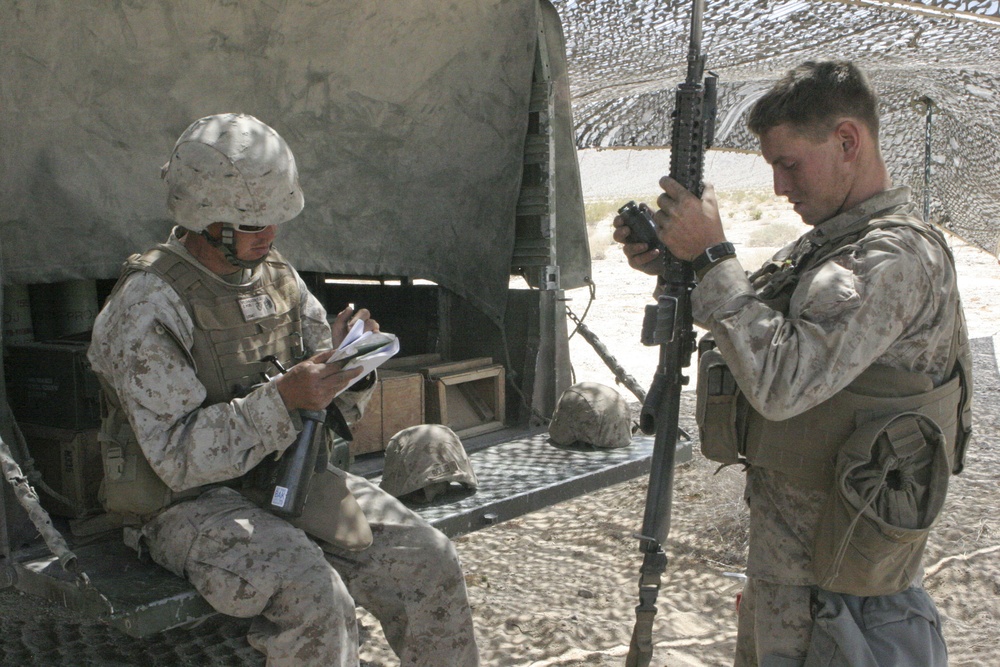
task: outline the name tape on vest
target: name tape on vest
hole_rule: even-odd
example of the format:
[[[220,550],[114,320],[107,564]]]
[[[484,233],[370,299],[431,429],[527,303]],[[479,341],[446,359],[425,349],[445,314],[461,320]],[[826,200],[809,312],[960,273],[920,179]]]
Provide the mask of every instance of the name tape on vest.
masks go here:
[[[240,299],[239,304],[243,314],[245,321],[249,322],[267,317],[272,316],[277,314],[276,306],[272,298],[267,293]]]

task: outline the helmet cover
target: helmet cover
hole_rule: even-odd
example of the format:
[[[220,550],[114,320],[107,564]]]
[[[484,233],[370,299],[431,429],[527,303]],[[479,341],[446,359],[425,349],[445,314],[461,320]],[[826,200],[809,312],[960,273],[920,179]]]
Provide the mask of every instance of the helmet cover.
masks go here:
[[[618,391],[605,385],[594,382],[581,382],[570,387],[561,394],[549,426],[549,436],[554,444],[565,446],[581,443],[601,448],[621,448],[631,444],[631,418],[628,404]]]
[[[216,222],[263,227],[288,222],[303,210],[304,202],[294,157],[288,145],[276,131],[253,116],[231,113],[204,117],[190,125],[176,142],[169,161],[162,167],[161,174],[168,184],[167,207],[176,223],[189,230],[200,232]]]
[[[473,490],[478,487],[478,481],[470,460],[458,436],[449,427],[438,424],[423,424],[406,428],[395,434],[386,445],[384,469],[380,487],[388,493],[398,498],[423,490],[426,501],[430,501],[453,481]]]

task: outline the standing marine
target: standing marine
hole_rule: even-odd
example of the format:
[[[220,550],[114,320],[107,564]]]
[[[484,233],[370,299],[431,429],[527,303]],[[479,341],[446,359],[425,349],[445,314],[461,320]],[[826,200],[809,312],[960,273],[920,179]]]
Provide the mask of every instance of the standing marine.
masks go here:
[[[700,200],[670,178],[663,177],[654,220],[659,237],[674,256],[693,263],[698,279],[691,298],[694,318],[710,332],[699,345],[698,414],[703,454],[717,462],[745,464],[750,523],[747,580],[739,610],[736,665],[946,665],[947,655],[937,608],[922,587],[921,557],[929,528],[938,516],[951,472],[959,472],[970,431],[971,364],[953,257],[942,234],[922,219],[907,187],[893,187],[880,151],[877,96],[863,73],[850,62],[807,62],[791,70],[754,104],[747,122],[773,172],[774,192],[787,198],[810,230],[780,251],[758,271],[748,275],[724,233],[713,188],[708,187]],[[633,267],[656,274],[660,251],[628,241],[628,229],[617,219],[615,235]]]

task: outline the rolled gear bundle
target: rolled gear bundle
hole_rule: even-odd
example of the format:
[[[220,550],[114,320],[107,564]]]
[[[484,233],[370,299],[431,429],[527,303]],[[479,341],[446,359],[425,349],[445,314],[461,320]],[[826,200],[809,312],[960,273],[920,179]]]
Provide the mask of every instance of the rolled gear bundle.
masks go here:
[[[849,439],[837,455],[835,484],[820,519],[814,547],[813,570],[819,586],[830,591],[859,596],[889,595],[905,590],[916,578],[929,531],[938,518],[946,496],[950,471],[946,438],[941,427],[928,417],[911,412],[876,419],[863,425]]]
[[[549,436],[553,443],[563,446],[585,444],[600,448],[620,448],[630,445],[632,436],[630,411],[626,401],[616,389],[594,382],[581,382],[570,387],[561,395],[549,426]]]
[[[406,428],[395,434],[386,445],[383,475],[380,486],[383,490],[397,498],[409,497],[418,502],[430,502],[441,494],[446,492],[452,483],[458,483],[470,490],[478,489],[478,480],[468,456],[458,436],[449,427],[438,424],[424,424]]]
[[[261,227],[284,223],[296,217],[304,208],[304,197],[299,183],[295,159],[287,143],[274,129],[250,115],[230,113],[204,117],[192,123],[176,142],[169,161],[162,167],[161,174],[168,184],[167,206],[176,224],[199,233],[215,222]]]

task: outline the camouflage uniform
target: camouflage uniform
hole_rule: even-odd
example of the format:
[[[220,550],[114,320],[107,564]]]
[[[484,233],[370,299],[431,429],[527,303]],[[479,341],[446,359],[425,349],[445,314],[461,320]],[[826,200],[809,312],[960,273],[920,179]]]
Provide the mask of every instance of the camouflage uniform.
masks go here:
[[[248,640],[268,656],[268,665],[358,665],[358,639],[355,604],[363,605],[382,621],[387,638],[404,665],[479,665],[464,580],[454,547],[447,538],[387,494],[357,476],[347,475],[347,484],[364,511],[375,540],[366,550],[351,553],[326,544],[322,549],[297,528],[253,504],[237,491],[221,484],[244,475],[270,453],[283,450],[295,437],[296,426],[273,383],[227,402],[203,406],[206,393],[189,356],[194,324],[178,294],[156,275],[141,272],[130,275],[97,318],[89,357],[94,369],[118,396],[144,453],[157,475],[175,491],[208,486],[197,498],[177,503],[145,521],[142,531],[153,559],[179,576],[185,576],[215,609],[235,617],[255,617]],[[302,297],[300,306],[305,352],[330,348],[332,340],[324,309],[296,274]],[[359,417],[370,391],[344,393],[336,400],[349,421]],[[173,235],[169,242],[215,280],[223,280],[199,266]]]
[[[938,386],[946,379],[954,330],[959,326],[956,275],[947,250],[911,228],[893,227],[874,231],[802,273],[785,314],[759,299],[738,260],[725,260],[704,275],[692,295],[693,316],[710,329],[730,369],[751,405],[768,420],[779,421],[791,418],[833,397],[873,363],[926,375]],[[815,582],[810,566],[815,529],[827,492],[803,487],[786,474],[752,465],[747,472],[746,495],[750,511],[750,540],[747,572],[751,580],[741,609],[736,665],[752,665],[770,653],[802,660],[812,632],[808,590]],[[915,215],[908,188],[894,188],[816,226],[794,243],[813,242],[866,218],[891,213]]]

